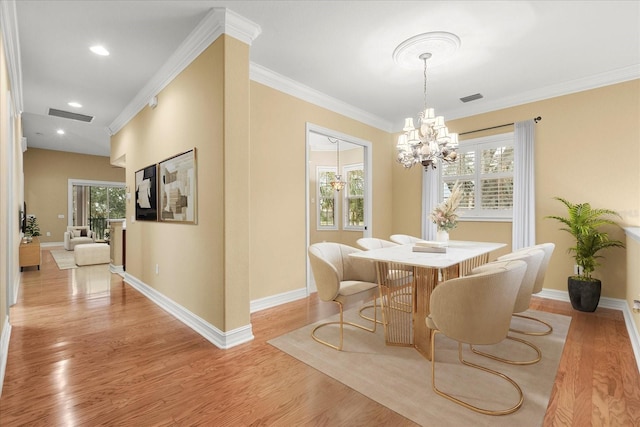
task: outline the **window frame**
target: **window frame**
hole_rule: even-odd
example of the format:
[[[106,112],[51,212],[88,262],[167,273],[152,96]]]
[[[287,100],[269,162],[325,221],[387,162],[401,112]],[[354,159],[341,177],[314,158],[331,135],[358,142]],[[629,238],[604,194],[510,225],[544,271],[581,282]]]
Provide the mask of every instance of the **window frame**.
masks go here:
[[[338,214],[339,208],[338,204],[339,200],[336,196],[337,191],[333,191],[334,208],[333,211],[333,225],[321,225],[321,208],[322,204],[320,200],[324,199],[321,195],[321,174],[329,172],[333,172],[335,177],[337,173],[337,168],[334,166],[316,166],[316,198],[317,202],[316,213],[316,229],[319,231],[339,231],[339,216]]]
[[[364,168],[364,163],[355,163],[353,164],[345,165],[342,169],[342,176],[346,183],[345,187],[342,191],[345,193],[342,197],[342,213],[343,225],[342,229],[346,231],[364,231],[365,227],[365,217],[364,206],[366,187],[365,189]],[[363,207],[363,225],[359,226],[349,225],[349,209],[350,205],[349,203],[350,199],[362,199]],[[348,177],[348,172],[358,170],[362,171],[363,179],[363,192],[362,196],[349,197],[350,192],[349,189],[350,183]]]
[[[481,209],[481,179],[489,176],[481,173],[481,154],[482,150],[500,147],[507,147],[515,148],[514,132],[509,132],[483,137],[468,139],[460,142],[457,150],[459,154],[465,152],[474,151],[474,171],[473,175],[443,175],[443,167],[439,167],[438,194],[438,201],[444,200],[444,182],[454,182],[457,180],[470,180],[474,181],[474,190],[475,208],[471,210],[459,208],[459,221],[482,221],[509,222],[513,221],[513,206],[507,210],[503,210]],[[490,175],[496,178],[509,178],[513,179],[515,175],[515,164],[514,170],[507,172],[498,172]]]

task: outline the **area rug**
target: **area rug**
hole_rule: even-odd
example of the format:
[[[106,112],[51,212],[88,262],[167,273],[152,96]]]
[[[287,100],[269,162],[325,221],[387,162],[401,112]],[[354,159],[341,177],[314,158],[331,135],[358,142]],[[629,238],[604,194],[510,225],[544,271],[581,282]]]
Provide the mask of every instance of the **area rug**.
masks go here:
[[[79,267],[75,263],[74,251],[60,250],[51,250],[50,252],[54,259],[60,270],[73,269]]]
[[[379,327],[375,334],[348,327],[345,328],[343,351],[337,351],[316,342],[309,336],[315,323],[268,341],[273,346],[411,420],[423,426],[505,426],[533,427],[542,425],[570,323],[571,317],[536,311],[524,312],[553,324],[554,332],[546,336],[524,336],[542,349],[543,359],[534,365],[522,366],[510,365],[473,354],[464,345],[465,359],[502,372],[514,379],[522,387],[525,399],[521,408],[513,414],[502,416],[483,415],[464,408],[434,393],[431,386],[431,363],[411,347],[385,346],[383,328]],[[517,403],[517,392],[507,383],[494,376],[460,364],[458,360],[457,343],[438,333],[436,344],[436,380],[439,388],[460,398],[467,399],[473,404],[497,409],[509,407]],[[534,350],[514,341],[506,340],[494,346],[480,346],[481,350],[518,360],[526,360],[535,357]],[[332,342],[337,342],[338,327],[327,326],[317,332],[320,337]],[[515,318],[511,327],[531,329],[531,321]],[[345,319],[362,322],[355,309],[345,313]],[[337,315],[320,322],[337,319]]]

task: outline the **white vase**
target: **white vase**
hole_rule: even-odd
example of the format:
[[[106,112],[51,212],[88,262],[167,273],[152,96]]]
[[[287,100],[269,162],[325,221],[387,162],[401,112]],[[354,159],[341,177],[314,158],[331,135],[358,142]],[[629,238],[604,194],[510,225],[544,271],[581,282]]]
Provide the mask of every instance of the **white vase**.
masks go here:
[[[449,235],[448,231],[444,230],[439,230],[437,231],[436,240],[439,242],[448,242],[449,240]]]

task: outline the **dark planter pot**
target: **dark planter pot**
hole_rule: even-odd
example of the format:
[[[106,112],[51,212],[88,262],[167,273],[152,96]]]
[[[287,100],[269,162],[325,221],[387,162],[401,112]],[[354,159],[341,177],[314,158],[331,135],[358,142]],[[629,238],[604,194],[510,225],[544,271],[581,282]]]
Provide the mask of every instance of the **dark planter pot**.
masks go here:
[[[601,281],[597,279],[586,280],[573,276],[568,278],[568,290],[571,303],[573,308],[579,311],[587,312],[591,312],[595,311],[598,305],[601,293]]]

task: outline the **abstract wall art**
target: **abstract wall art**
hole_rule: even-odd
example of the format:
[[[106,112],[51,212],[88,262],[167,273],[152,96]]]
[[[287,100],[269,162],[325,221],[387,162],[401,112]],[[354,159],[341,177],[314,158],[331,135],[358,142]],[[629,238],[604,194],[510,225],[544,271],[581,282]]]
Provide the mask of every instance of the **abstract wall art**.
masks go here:
[[[177,222],[195,224],[197,223],[197,185],[196,152],[195,147],[193,149],[160,162],[158,165],[159,197],[159,220],[167,222]]]
[[[157,184],[156,179],[156,165],[151,165],[135,172],[135,186],[136,190],[135,194],[136,198],[136,219],[138,220],[157,221],[157,203],[156,188]]]

